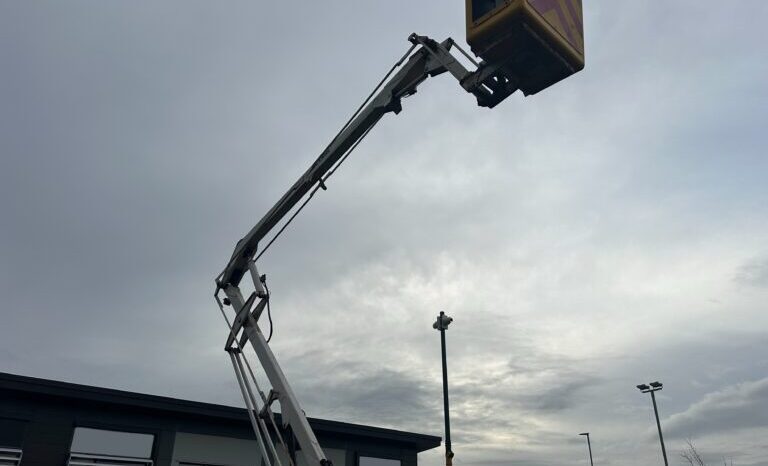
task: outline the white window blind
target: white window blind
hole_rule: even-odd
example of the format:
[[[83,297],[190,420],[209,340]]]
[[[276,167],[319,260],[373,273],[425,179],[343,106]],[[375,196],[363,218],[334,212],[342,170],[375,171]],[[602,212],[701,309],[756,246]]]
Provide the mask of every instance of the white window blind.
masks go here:
[[[20,464],[22,456],[22,449],[4,447],[0,447],[0,466],[17,466]]]
[[[399,460],[390,459],[374,457],[366,456],[360,456],[358,460],[358,466],[401,466],[401,461]]]
[[[74,453],[83,453],[95,455],[120,456],[139,458],[150,458],[154,441],[154,436],[149,434],[78,427],[75,430],[70,451]]]
[[[150,434],[77,427],[74,432],[68,466],[152,466],[153,462],[151,458],[154,441],[154,436]]]
[[[151,459],[140,458],[121,456],[98,455],[79,453],[71,453],[68,463],[68,466],[152,466],[153,463]]]

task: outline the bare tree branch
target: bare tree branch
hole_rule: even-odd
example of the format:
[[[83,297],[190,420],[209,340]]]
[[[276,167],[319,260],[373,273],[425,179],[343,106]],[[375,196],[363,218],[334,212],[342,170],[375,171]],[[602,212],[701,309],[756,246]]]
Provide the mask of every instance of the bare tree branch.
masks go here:
[[[691,439],[686,439],[687,447],[679,455],[685,460],[685,464],[689,466],[706,466],[706,464],[701,456],[696,449]]]

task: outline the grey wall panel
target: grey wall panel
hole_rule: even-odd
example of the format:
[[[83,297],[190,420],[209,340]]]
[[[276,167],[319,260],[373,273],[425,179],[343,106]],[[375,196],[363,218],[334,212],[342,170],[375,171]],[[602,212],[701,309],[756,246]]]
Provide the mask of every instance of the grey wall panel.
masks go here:
[[[64,420],[56,419],[47,420],[43,418],[30,421],[25,433],[24,450],[21,466],[56,466],[65,464],[68,455],[73,429],[71,423]]]
[[[23,443],[24,433],[28,422],[25,420],[4,418],[0,417],[0,447],[4,447],[21,448]]]

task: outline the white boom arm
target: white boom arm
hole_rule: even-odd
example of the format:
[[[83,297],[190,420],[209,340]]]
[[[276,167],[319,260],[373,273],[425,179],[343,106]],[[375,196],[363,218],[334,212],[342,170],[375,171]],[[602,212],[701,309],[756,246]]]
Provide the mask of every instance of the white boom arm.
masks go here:
[[[353,118],[331,142],[311,166],[253,228],[238,242],[230,259],[222,273],[217,277],[215,297],[230,329],[225,349],[232,355],[234,368],[244,396],[255,432],[260,441],[271,442],[274,435],[281,435],[270,409],[271,402],[280,401],[283,428],[290,427],[309,466],[330,466],[313,432],[297,399],[259,327],[258,320],[269,299],[255,265],[254,258],[259,243],[312,189],[325,188],[324,180],[332,169],[368,132],[388,112],[398,113],[402,110],[401,99],[416,93],[418,85],[428,78],[448,71],[459,81],[464,89],[474,94],[480,106],[493,107],[516,90],[513,81],[502,73],[502,65],[491,66],[484,63],[479,65],[477,70],[470,72],[450,54],[450,50],[455,44],[451,38],[439,43],[426,37],[413,34],[408,38],[416,49],[405,64]],[[247,376],[240,361],[246,342],[251,344],[272,387],[268,398],[257,388],[263,407],[259,409],[259,403],[250,387]],[[255,291],[245,300],[239,287],[242,277],[250,270]],[[280,462],[273,447],[269,454],[263,446],[263,451],[269,465]],[[230,306],[235,310],[232,322],[227,316],[223,306]],[[271,418],[275,432],[270,432],[263,418]],[[471,57],[459,49],[470,60],[477,65]],[[221,290],[227,296],[220,300]]]

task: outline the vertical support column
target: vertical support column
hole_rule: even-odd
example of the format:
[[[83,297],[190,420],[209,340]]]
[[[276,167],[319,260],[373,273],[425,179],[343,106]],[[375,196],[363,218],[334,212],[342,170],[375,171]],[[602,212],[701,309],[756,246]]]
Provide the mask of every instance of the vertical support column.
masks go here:
[[[448,390],[447,367],[445,332],[445,328],[440,329],[441,342],[442,368],[444,412],[445,434],[445,448],[446,466],[451,466],[453,455],[450,432],[449,396]]]
[[[171,466],[175,441],[176,432],[172,430],[167,430],[163,429],[156,437],[155,460],[155,466]]]
[[[659,417],[657,405],[655,398],[655,390],[653,390],[650,392],[653,404],[656,421],[660,440],[663,456],[665,466],[669,466],[666,451],[661,427]]]
[[[21,466],[44,466],[66,464],[74,430],[71,419],[59,418],[55,415],[48,417],[42,416],[30,421],[25,430],[24,443],[24,449]]]
[[[440,332],[441,342],[442,375],[443,387],[444,414],[445,428],[445,462],[446,466],[452,466],[452,460],[454,456],[452,449],[450,431],[449,397],[448,392],[447,360],[445,332],[453,319],[441,311],[432,327]]]

